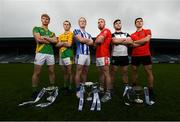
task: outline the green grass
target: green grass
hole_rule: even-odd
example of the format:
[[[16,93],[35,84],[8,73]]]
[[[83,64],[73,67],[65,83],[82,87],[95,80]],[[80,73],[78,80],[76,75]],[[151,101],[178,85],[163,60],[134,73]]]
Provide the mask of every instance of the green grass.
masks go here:
[[[114,86],[114,95],[112,101],[106,103],[102,103],[102,110],[99,112],[90,112],[90,103],[85,102],[85,106],[82,112],[78,112],[78,101],[74,93],[70,95],[64,95],[61,90],[57,99],[54,104],[46,108],[24,107],[18,107],[17,105],[22,102],[30,99],[31,93],[31,79],[33,68],[33,64],[0,64],[0,120],[25,120],[23,121],[32,120],[180,120],[180,96],[179,98],[180,90],[180,77],[179,73],[180,69],[180,64],[153,64],[153,71],[155,78],[154,84],[155,86],[156,99],[156,104],[152,106],[139,105],[135,105],[131,107],[124,106],[122,99],[122,82],[120,73],[116,73],[116,78]],[[92,65],[90,68],[88,77],[89,81],[98,81],[98,74],[95,65]],[[56,77],[57,85],[61,87],[63,83],[63,77],[61,69],[57,64],[56,69]],[[48,86],[48,76],[47,69],[45,66],[40,77],[41,81],[41,86]],[[140,67],[139,74],[141,74],[139,77],[139,81],[142,86],[146,86],[146,79],[145,74],[142,67]]]

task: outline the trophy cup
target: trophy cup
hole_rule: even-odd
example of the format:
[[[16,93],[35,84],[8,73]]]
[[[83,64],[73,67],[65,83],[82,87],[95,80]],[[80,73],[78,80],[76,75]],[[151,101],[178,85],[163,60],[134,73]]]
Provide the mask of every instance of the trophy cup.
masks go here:
[[[91,89],[93,88],[91,88],[94,83],[92,82],[85,82],[86,89],[87,93],[87,98],[86,99],[87,101],[91,101],[92,100],[92,96],[91,95],[92,93]]]
[[[144,102],[142,101],[144,100],[140,99],[140,97],[141,96],[143,92],[143,88],[140,86],[134,86],[133,89],[135,91],[136,97],[134,100],[135,102],[140,104]]]
[[[91,101],[92,99],[92,91],[93,87],[98,83],[89,82],[85,82],[86,89],[87,93],[87,98],[86,99],[87,101]]]

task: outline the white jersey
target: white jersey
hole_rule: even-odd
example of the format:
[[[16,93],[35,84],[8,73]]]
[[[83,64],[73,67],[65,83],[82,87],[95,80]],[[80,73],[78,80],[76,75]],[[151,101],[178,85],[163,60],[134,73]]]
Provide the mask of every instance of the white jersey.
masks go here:
[[[90,55],[90,52],[89,45],[82,43],[75,39],[74,41],[75,41],[77,47],[76,51],[76,55],[82,54],[85,55]],[[85,31],[83,31],[80,29],[75,29],[74,32],[74,37],[78,35],[81,35],[81,37],[89,39],[92,39],[91,35]]]
[[[128,49],[126,45],[118,44],[113,44],[112,51],[112,56],[128,56]],[[127,33],[121,32],[116,32],[112,34],[112,37],[119,38],[125,38],[131,36]]]

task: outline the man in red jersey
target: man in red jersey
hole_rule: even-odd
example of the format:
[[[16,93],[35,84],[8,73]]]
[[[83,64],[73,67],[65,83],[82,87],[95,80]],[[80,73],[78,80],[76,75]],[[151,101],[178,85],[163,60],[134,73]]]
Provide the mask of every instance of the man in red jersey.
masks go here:
[[[147,74],[148,87],[150,100],[151,104],[154,104],[153,97],[153,79],[154,79],[152,71],[152,63],[150,50],[149,43],[150,45],[151,34],[151,30],[149,29],[144,29],[143,26],[143,20],[142,18],[138,18],[136,19],[135,20],[135,25],[137,29],[137,31],[132,34],[131,33],[131,37],[133,41],[132,56],[131,60],[132,66],[132,79],[133,85],[134,87],[137,83],[138,73],[137,74],[138,66],[141,64],[143,64],[145,70],[146,76]]]
[[[111,41],[112,36],[110,30],[106,28],[105,27],[105,20],[103,18],[99,18],[101,19],[98,19],[98,27],[101,32],[100,33],[96,38],[95,43],[96,48],[97,46],[96,51],[96,65],[99,69],[100,73],[100,82],[104,82],[106,87],[106,91],[104,95],[101,100],[103,102],[105,102],[111,99],[112,85],[112,84],[109,71],[110,59],[110,51],[109,49]]]

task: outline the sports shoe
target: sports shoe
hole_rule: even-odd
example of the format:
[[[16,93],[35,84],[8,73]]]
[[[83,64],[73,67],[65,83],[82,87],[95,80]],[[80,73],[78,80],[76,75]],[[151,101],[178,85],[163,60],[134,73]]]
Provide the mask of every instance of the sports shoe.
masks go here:
[[[151,100],[150,101],[150,105],[156,104],[155,103],[155,101]]]
[[[100,93],[105,93],[105,92],[104,88],[100,86],[99,89]]]
[[[110,100],[111,98],[111,93],[107,92],[105,94],[101,99],[102,102],[106,102]]]
[[[154,95],[151,95],[150,97],[149,104],[147,105],[151,105],[155,104]]]
[[[78,98],[80,98],[80,90],[76,92],[77,99]]]
[[[126,101],[123,103],[127,106],[130,106],[130,103]]]
[[[152,105],[155,104],[155,97],[153,93],[152,92],[149,96],[149,100],[150,98],[149,103],[148,105]]]

